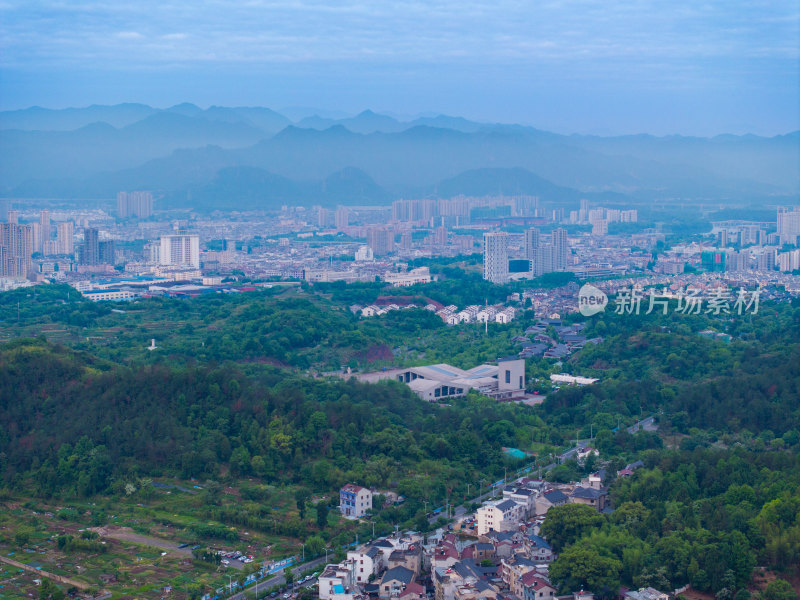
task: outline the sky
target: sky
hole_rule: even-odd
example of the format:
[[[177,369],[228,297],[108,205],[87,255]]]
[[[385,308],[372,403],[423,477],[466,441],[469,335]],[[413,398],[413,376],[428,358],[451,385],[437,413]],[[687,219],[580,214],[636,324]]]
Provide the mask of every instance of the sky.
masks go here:
[[[688,135],[742,134],[777,135],[800,129],[800,3],[794,0],[412,0],[408,1],[224,0],[0,0],[0,110],[18,109],[34,105],[57,108],[139,101],[160,108],[184,102],[229,106],[306,107],[351,115],[366,109],[402,116],[443,113],[484,121],[526,124],[561,133]]]

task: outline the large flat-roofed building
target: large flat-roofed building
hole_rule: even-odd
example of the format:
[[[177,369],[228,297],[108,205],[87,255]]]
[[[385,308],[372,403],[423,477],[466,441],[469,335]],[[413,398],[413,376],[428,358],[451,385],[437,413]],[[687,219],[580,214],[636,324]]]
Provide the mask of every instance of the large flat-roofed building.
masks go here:
[[[430,401],[464,396],[472,389],[491,397],[510,400],[525,395],[525,360],[514,357],[505,359],[500,359],[496,365],[485,364],[466,370],[446,364],[402,368],[362,374],[356,377],[362,381],[371,382],[392,379],[406,384],[422,399]]]

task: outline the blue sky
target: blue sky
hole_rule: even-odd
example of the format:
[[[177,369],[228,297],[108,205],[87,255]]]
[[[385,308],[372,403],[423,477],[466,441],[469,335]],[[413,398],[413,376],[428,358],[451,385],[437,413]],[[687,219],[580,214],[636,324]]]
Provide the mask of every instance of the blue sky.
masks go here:
[[[207,105],[311,106],[353,114],[366,108],[401,115],[448,113],[487,121],[518,122],[565,133],[635,133],[712,135],[725,132],[773,135],[800,129],[800,5],[793,0],[759,1],[735,0],[577,0],[409,1],[393,2],[301,0],[183,1],[0,0],[0,108],[9,109],[37,105],[55,108],[133,101],[164,107],[186,101]]]

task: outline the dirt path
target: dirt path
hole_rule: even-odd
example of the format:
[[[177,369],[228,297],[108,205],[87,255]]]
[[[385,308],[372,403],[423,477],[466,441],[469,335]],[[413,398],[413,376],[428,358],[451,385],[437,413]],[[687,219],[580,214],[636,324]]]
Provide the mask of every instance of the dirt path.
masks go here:
[[[107,537],[118,540],[156,547],[178,556],[191,556],[191,548],[178,548],[177,544],[158,538],[138,534],[126,527],[121,528],[111,527],[99,527],[91,529],[103,537]]]
[[[44,576],[57,582],[76,587],[76,588],[84,590],[90,587],[88,584],[70,579],[39,569],[30,566],[8,558],[0,556],[0,561],[4,562],[10,565]]]

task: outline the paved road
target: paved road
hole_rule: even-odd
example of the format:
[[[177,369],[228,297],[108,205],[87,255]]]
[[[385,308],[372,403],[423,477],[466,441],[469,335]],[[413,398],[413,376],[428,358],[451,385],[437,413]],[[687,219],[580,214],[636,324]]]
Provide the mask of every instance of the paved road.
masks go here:
[[[283,572],[279,572],[272,577],[258,582],[259,591],[268,589],[275,586],[285,587],[286,581]],[[302,572],[315,569],[325,563],[325,557],[323,556],[318,558],[296,566],[291,569],[296,578]],[[245,591],[240,591],[229,597],[229,600],[245,600]],[[295,589],[312,585],[317,580],[313,580],[302,584],[295,584]],[[247,591],[255,589],[255,582],[247,587]]]
[[[559,461],[540,467],[530,467],[530,472],[538,471],[540,469],[545,473],[551,470],[564,461],[574,458],[578,450],[587,447],[591,440],[578,440],[576,447],[571,448],[558,456]],[[649,431],[656,431],[655,416],[651,416],[639,421],[627,428],[627,431],[632,434],[640,430]],[[464,504],[480,503],[494,495],[502,489],[501,485],[467,502]],[[467,509],[463,504],[454,508],[452,517],[457,519],[467,514]],[[439,517],[444,515],[439,514],[429,517],[429,523],[433,524],[437,521]],[[517,477],[524,472],[524,469],[509,477],[509,481],[513,481]],[[506,481],[502,480],[504,486]]]

